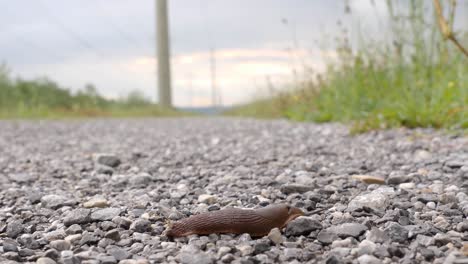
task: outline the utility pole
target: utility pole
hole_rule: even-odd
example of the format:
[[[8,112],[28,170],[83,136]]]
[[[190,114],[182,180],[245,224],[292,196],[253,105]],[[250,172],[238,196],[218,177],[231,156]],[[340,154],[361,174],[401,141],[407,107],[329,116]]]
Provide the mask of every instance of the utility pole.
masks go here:
[[[215,52],[213,48],[211,48],[210,51],[210,63],[211,75],[212,101],[212,107],[216,107],[217,106],[216,83],[216,69]]]
[[[168,27],[167,0],[155,0],[156,2],[157,46],[158,79],[158,86],[159,104],[163,107],[172,107],[171,90],[171,80],[170,57],[170,49]]]

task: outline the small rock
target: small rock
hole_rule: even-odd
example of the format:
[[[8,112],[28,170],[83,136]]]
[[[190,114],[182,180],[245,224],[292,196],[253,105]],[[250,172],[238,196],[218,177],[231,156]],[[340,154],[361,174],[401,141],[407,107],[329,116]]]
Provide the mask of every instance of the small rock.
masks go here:
[[[367,239],[362,241],[361,242],[358,247],[358,255],[360,256],[368,254],[369,255],[373,255],[373,254],[376,249],[376,245],[375,243]]]
[[[47,208],[56,209],[64,206],[68,206],[76,204],[76,201],[67,197],[59,195],[51,194],[50,195],[46,195],[41,198],[41,202],[43,206]]]
[[[127,259],[131,257],[131,254],[125,250],[119,247],[113,246],[107,250],[107,253],[111,255],[118,261],[125,259]]]
[[[63,251],[68,250],[72,247],[71,246],[70,242],[69,242],[65,240],[55,240],[50,242],[50,247],[55,249],[59,251]]]
[[[428,209],[434,210],[436,208],[436,204],[435,203],[431,201],[432,202],[428,202],[426,205]]]
[[[77,224],[74,224],[72,225],[66,229],[65,233],[70,235],[73,234],[81,233],[82,231],[82,230],[81,226]]]
[[[390,223],[384,230],[386,233],[391,239],[392,240],[399,243],[403,243],[407,242],[408,238],[408,235],[409,231],[399,224],[395,222],[390,222]]]
[[[23,234],[16,240],[24,247],[30,249],[36,249],[40,248],[40,246],[38,242],[29,234]]]
[[[67,241],[71,244],[75,244],[79,242],[82,238],[82,235],[80,234],[72,234],[74,235],[70,235],[66,237],[65,236],[65,241]]]
[[[151,223],[150,221],[146,219],[140,218],[133,222],[130,227],[131,230],[134,230],[141,233],[151,230]]]
[[[284,242],[284,238],[281,233],[279,229],[278,228],[274,228],[269,232],[268,237],[272,242],[276,244],[280,244]]]
[[[88,208],[95,208],[95,207],[99,208],[103,208],[107,207],[109,203],[108,202],[105,198],[99,197],[95,197],[84,203],[83,202],[83,207]]]
[[[294,236],[307,235],[311,232],[322,228],[322,226],[320,222],[311,218],[303,216],[301,216],[288,223],[287,227],[285,232],[286,236]]]
[[[395,185],[411,181],[411,178],[407,175],[404,174],[400,172],[391,172],[387,179],[387,184],[391,185]]]
[[[219,248],[217,254],[219,259],[220,258],[221,258],[232,251],[232,249],[231,248],[226,246],[223,246]]]
[[[330,244],[334,241],[338,239],[338,235],[325,229],[320,231],[317,237],[317,240],[321,243],[325,245],[329,245]]]
[[[358,258],[358,260],[359,264],[378,264],[382,263],[381,260],[380,260],[375,257],[371,255],[363,255]]]
[[[129,219],[125,217],[124,217],[117,216],[112,219],[112,222],[118,225],[118,226],[123,228],[128,229],[132,223],[133,222]]]
[[[181,263],[186,264],[210,264],[214,263],[214,259],[208,254],[203,252],[195,253],[182,252],[180,253],[179,253],[178,257]]]
[[[24,227],[23,228],[22,220],[13,220],[7,224],[6,231],[7,236],[11,238],[15,238],[22,232]]]
[[[389,198],[381,192],[377,192],[377,189],[372,192],[367,194],[364,194],[357,196],[349,202],[348,207],[348,211],[353,211],[367,207],[371,208],[377,211],[381,211],[386,209],[389,202]]]
[[[297,248],[285,248],[283,251],[283,256],[286,261],[289,261],[295,259],[300,259],[302,256],[302,251],[304,250]]]
[[[115,241],[121,240],[120,239],[120,234],[118,230],[119,229],[115,229],[108,231],[104,236],[107,238],[111,239]]]
[[[46,257],[41,257],[37,259],[36,264],[56,264],[56,260],[55,262],[53,259]]]
[[[198,202],[201,203],[209,204],[213,204],[217,202],[217,198],[213,195],[205,194],[201,194],[198,198]]]
[[[371,241],[375,243],[380,243],[382,244],[389,241],[389,236],[383,231],[376,227],[372,227],[372,229],[366,233],[366,239]]]
[[[93,157],[96,163],[107,166],[112,167],[117,167],[121,162],[119,158],[115,155],[112,154],[98,153],[93,155],[95,156]]]
[[[337,226],[333,226],[327,229],[330,232],[334,233],[341,238],[352,237],[358,237],[362,234],[367,230],[368,230],[367,226],[357,223],[346,223]]]
[[[241,244],[243,245],[238,245],[237,244],[236,249],[239,250],[242,256],[246,256],[252,254],[253,252],[253,247],[249,245],[245,244]]]
[[[17,173],[13,174],[9,174],[9,176],[8,176],[11,181],[19,183],[25,183],[32,182],[37,180],[37,176],[36,174],[28,173]]]
[[[287,195],[294,193],[304,193],[310,191],[311,191],[315,188],[313,186],[309,186],[297,184],[284,184],[286,185],[282,185],[280,189],[281,192]]]
[[[254,245],[254,255],[264,253],[266,251],[270,250],[271,247],[268,241],[260,241]]]
[[[416,186],[414,182],[409,182],[407,183],[403,183],[399,184],[399,188],[405,190],[410,190],[415,189]]]
[[[120,208],[106,208],[102,209],[99,209],[91,213],[91,220],[97,221],[101,221],[112,220],[114,217],[119,216],[119,215],[121,212]]]
[[[18,248],[16,242],[13,240],[8,239],[3,241],[3,251],[6,252],[18,252]]]
[[[75,224],[85,224],[89,222],[90,220],[90,215],[91,211],[88,209],[80,208],[68,212],[63,221],[66,226],[69,226]]]

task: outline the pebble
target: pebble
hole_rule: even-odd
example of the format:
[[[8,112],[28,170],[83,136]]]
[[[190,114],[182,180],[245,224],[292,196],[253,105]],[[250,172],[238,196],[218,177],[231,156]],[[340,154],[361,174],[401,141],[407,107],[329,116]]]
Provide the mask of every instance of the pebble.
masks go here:
[[[112,220],[114,217],[119,216],[119,215],[121,212],[120,208],[106,208],[102,209],[99,209],[91,213],[91,217],[90,215],[91,220],[96,221],[101,221]]]
[[[6,227],[6,235],[11,238],[15,238],[23,231],[23,227],[24,228],[21,220],[14,220],[10,222],[9,222]]]
[[[322,228],[322,226],[320,222],[309,217],[301,216],[288,223],[287,227],[285,232],[286,236],[294,236],[307,235],[311,232]]]
[[[104,208],[108,206],[109,202],[104,198],[100,197],[95,197],[97,198],[93,198],[84,203],[83,202],[83,207],[88,208]]]
[[[359,257],[358,260],[359,264],[379,264],[382,262],[379,259],[371,255],[367,255],[367,254]]]
[[[95,153],[93,157],[96,163],[107,166],[112,167],[117,167],[121,162],[119,158],[115,155],[113,154],[99,153]]]
[[[145,232],[151,230],[151,223],[149,220],[145,219],[137,219],[131,224],[130,229],[135,231],[138,232]]]
[[[55,262],[53,259],[46,257],[41,257],[37,259],[36,264],[56,264],[56,260]]]
[[[399,224],[395,222],[390,222],[388,226],[384,229],[384,232],[389,236],[391,240],[396,242],[401,243],[407,242],[408,236],[409,231]]]
[[[339,237],[341,238],[352,237],[358,237],[363,234],[366,230],[368,230],[367,226],[357,223],[347,223],[336,226],[333,226],[327,229],[327,231],[335,234]]]
[[[91,219],[90,218],[91,211],[88,209],[83,208],[79,208],[68,212],[64,218],[63,221],[66,226],[69,226],[75,224],[84,224],[88,223]]]
[[[61,195],[49,194],[51,195],[46,195],[41,197],[41,202],[43,206],[47,208],[56,209],[65,206],[73,205],[77,202],[75,200]]]
[[[201,194],[203,195],[199,195],[198,200],[199,203],[212,204],[216,203],[217,202],[217,198],[213,195],[205,194]]]
[[[50,242],[50,247],[57,250],[58,251],[62,251],[69,250],[71,247],[71,245],[69,241],[65,240],[55,240]]]
[[[280,244],[284,242],[285,240],[285,239],[282,235],[280,230],[277,228],[273,228],[269,233],[267,237],[274,243],[276,244]]]

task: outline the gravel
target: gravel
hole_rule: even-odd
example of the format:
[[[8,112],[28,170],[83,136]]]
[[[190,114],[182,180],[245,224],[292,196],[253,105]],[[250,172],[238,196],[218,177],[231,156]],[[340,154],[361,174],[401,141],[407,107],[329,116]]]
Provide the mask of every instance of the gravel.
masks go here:
[[[0,263],[111,263],[134,264],[157,263],[444,263],[468,263],[468,137],[429,129],[398,129],[351,136],[346,126],[335,124],[313,124],[221,118],[187,118],[183,119],[165,119],[46,121],[0,121]],[[217,234],[170,239],[164,235],[166,223],[200,213],[222,209],[226,207],[257,208],[280,202],[301,208],[307,214],[291,222],[283,229],[274,229],[265,237],[253,238],[249,235]],[[351,177],[354,175],[366,175],[385,179],[385,185],[366,184]]]

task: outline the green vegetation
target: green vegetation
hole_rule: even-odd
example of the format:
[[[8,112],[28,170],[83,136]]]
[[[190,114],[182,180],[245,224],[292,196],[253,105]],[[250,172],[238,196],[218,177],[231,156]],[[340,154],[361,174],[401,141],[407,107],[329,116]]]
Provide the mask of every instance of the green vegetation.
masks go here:
[[[148,100],[144,95],[137,91],[132,92],[124,98],[117,100],[113,100],[107,99],[98,94],[93,85],[88,85],[83,89],[74,94],[68,90],[47,79],[27,80],[12,80],[6,67],[0,64],[0,118],[51,118],[74,117],[121,117],[175,115],[181,114],[174,110],[162,109]]]
[[[293,120],[325,122],[334,121],[352,123],[354,132],[401,126],[412,127],[459,128],[468,128],[468,58],[453,45],[442,37],[437,26],[437,17],[427,10],[432,11],[431,2],[422,0],[410,1],[387,1],[387,9],[389,16],[389,21],[382,23],[378,32],[384,32],[378,39],[369,39],[370,33],[361,30],[359,34],[350,36],[344,26],[343,36],[336,40],[337,46],[336,51],[337,59],[330,62],[326,72],[317,77],[306,77],[306,82],[295,90],[272,95],[273,99],[256,102],[231,111],[231,114],[240,115],[270,117],[286,117]],[[468,46],[468,31],[457,33],[462,43]],[[359,40],[351,44],[350,37]],[[450,20],[453,24],[453,11]]]

